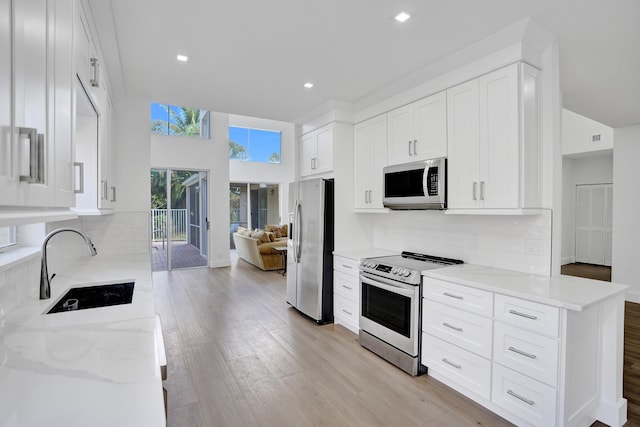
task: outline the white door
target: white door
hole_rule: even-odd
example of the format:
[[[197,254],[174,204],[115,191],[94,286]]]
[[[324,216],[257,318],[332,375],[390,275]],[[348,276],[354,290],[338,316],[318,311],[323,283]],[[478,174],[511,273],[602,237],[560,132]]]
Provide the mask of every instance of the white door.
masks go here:
[[[414,119],[414,106],[411,104],[392,111],[387,114],[388,128],[388,165],[407,163],[413,161]]]
[[[443,91],[416,102],[414,107],[415,115],[415,140],[413,149],[414,157],[412,161],[423,160],[442,157],[446,157],[447,153],[447,129],[446,106],[446,92]]]
[[[354,207],[362,209],[368,208],[369,194],[370,187],[371,149],[373,130],[372,120],[368,120],[355,126],[354,131],[355,162],[354,164],[355,168],[354,175],[355,182],[354,189]]]
[[[301,151],[300,149],[301,157],[301,165],[300,176],[306,176],[315,173],[314,162],[317,155],[317,132],[312,132],[302,136],[301,139]]]
[[[595,185],[577,185],[576,190],[576,240],[575,244],[576,262],[603,265],[611,265],[612,206],[613,184],[597,184]]]

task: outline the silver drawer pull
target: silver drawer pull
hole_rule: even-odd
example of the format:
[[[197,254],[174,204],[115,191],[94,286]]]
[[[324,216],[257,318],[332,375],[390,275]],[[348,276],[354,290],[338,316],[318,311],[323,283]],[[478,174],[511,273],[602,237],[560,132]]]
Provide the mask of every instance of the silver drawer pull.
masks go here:
[[[509,309],[509,313],[515,315],[527,318],[528,319],[535,320],[539,318],[537,316],[519,312],[515,310],[511,309],[510,311]]]
[[[342,285],[342,287],[348,290],[352,290],[354,288],[344,285]]]
[[[452,294],[445,292],[444,291],[443,295],[449,297],[461,300],[464,298],[463,296]]]
[[[510,347],[509,345],[508,350],[527,357],[532,359],[536,359],[538,357],[534,354],[528,353],[511,346]]]
[[[343,264],[342,265],[342,266],[348,269],[352,269],[352,266],[347,265]]]
[[[462,332],[463,330],[463,328],[457,327],[450,324],[446,322],[445,322],[441,324],[448,328],[455,330],[459,332]]]
[[[462,369],[462,366],[454,363],[450,361],[445,358],[440,359],[445,363],[457,369]]]
[[[341,311],[350,316],[354,315],[353,314],[353,313],[348,311],[344,309],[341,309]]]
[[[509,389],[508,391],[507,389],[507,394],[508,394],[526,403],[531,406],[532,406],[536,403],[535,402],[524,397],[516,393]]]

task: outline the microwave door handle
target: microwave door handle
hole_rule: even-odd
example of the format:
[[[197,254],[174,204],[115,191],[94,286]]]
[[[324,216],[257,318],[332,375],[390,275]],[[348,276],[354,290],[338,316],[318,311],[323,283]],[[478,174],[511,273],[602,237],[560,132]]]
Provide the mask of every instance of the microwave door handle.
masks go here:
[[[362,275],[361,276],[361,282],[384,290],[411,298],[415,294],[413,290],[409,290],[399,287],[392,282],[381,278],[376,278],[374,281]]]
[[[424,196],[427,197],[429,196],[428,179],[429,175],[430,165],[428,163],[424,170],[423,175],[423,182],[422,180],[423,192]]]

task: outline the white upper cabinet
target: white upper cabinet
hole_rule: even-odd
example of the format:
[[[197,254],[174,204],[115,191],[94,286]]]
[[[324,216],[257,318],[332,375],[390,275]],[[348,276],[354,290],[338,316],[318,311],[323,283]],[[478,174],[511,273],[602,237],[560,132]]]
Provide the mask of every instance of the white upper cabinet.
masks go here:
[[[463,209],[516,209],[539,208],[539,164],[537,70],[525,64],[514,64],[447,90],[448,148],[448,206],[450,210]]]
[[[387,115],[383,114],[356,125],[354,129],[354,189],[354,205],[355,209],[383,209],[383,169],[387,164]]]
[[[53,52],[52,63],[53,72],[49,79],[50,133],[55,139],[55,178],[56,188],[55,201],[57,207],[70,207],[75,206],[74,180],[74,171],[73,164],[75,156],[72,114],[75,107],[75,101],[73,93],[74,83],[74,66],[73,35],[74,13],[74,0],[55,0],[50,6],[50,13],[54,16],[56,25],[50,29],[50,46]]]
[[[333,170],[333,152],[334,130],[334,124],[331,123],[302,136],[301,141],[300,176],[306,176],[330,172]]]
[[[11,131],[12,103],[12,84],[11,75],[12,59],[11,4],[11,0],[0,0],[0,55],[3,59],[0,63],[0,93],[4,94],[0,99],[0,199],[2,204],[9,205],[18,205],[18,181],[15,173],[16,165],[16,148],[14,144]]]
[[[388,165],[399,164],[447,156],[447,125],[446,92],[440,92],[416,102],[389,112],[388,117]]]

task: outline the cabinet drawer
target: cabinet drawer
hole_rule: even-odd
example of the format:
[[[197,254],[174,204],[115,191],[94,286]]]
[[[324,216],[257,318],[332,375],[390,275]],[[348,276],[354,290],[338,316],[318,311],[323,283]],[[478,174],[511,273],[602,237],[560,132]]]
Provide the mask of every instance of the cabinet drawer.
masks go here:
[[[482,316],[491,317],[493,312],[493,293],[487,291],[427,277],[424,277],[423,293],[425,298],[474,313]]]
[[[559,337],[559,320],[560,312],[558,308],[538,303],[502,295],[496,293],[495,300],[495,319],[519,327],[538,333],[554,337]]]
[[[358,277],[359,273],[359,260],[338,256],[334,256],[334,270],[340,271],[347,274]]]
[[[463,387],[481,396],[486,399],[490,399],[491,362],[488,360],[453,345],[447,343],[427,333],[423,333],[421,363],[428,367],[428,373],[433,371],[445,376]]]
[[[467,350],[486,358],[491,358],[492,344],[492,330],[493,324],[492,319],[479,316],[475,314],[452,308],[448,306],[426,299],[423,302],[423,322],[422,327],[423,331],[431,334],[443,340],[461,347]]]
[[[351,276],[340,271],[334,271],[334,292],[354,301],[357,302],[359,301],[359,281],[358,277]]]
[[[557,383],[558,361],[558,353],[559,345],[556,339],[546,337],[495,321],[494,330],[494,351],[493,360],[516,371],[555,387]]]
[[[556,425],[556,389],[496,364],[494,363],[491,399],[493,403],[523,419],[537,426],[551,426]]]
[[[338,294],[334,294],[334,316],[339,316],[344,319],[348,322],[354,325],[359,325],[359,304],[342,296]]]

